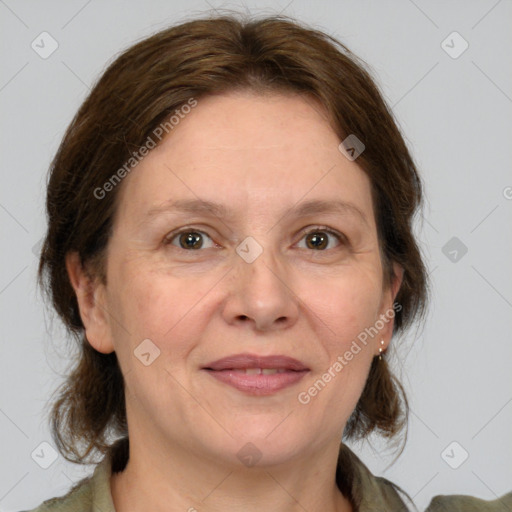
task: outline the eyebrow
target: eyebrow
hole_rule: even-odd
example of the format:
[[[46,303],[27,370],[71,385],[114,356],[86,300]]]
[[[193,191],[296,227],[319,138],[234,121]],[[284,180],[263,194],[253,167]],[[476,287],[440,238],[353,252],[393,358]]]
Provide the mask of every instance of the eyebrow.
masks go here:
[[[166,213],[174,213],[207,214],[222,219],[229,219],[234,217],[234,213],[229,210],[222,204],[206,200],[198,199],[188,199],[172,200],[172,199],[150,209],[144,217],[143,222],[147,222],[160,215]],[[354,215],[368,225],[368,221],[365,215],[359,207],[352,203],[340,200],[311,200],[302,203],[287,210],[282,212],[281,218],[290,215],[298,217],[329,213],[348,214]]]

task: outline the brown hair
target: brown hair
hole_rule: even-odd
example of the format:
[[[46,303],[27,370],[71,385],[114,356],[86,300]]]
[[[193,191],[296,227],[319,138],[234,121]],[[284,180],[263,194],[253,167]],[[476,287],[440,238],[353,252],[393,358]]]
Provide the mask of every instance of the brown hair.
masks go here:
[[[94,452],[107,453],[111,446],[109,436],[127,436],[124,383],[116,355],[98,353],[86,340],[75,294],[65,269],[65,255],[76,251],[84,268],[106,282],[104,254],[109,239],[120,186],[114,188],[100,201],[93,192],[104,185],[146,141],[156,127],[191,99],[234,90],[245,90],[302,94],[323,104],[340,141],[353,134],[367,146],[356,162],[370,178],[386,286],[392,277],[392,261],[404,268],[403,281],[396,300],[401,306],[394,319],[394,333],[401,332],[424,313],[427,293],[426,271],[413,234],[412,222],[422,197],[422,186],[413,161],[393,117],[364,64],[342,44],[321,31],[306,27],[284,16],[275,16],[262,19],[245,19],[241,16],[226,15],[189,21],[162,31],[134,45],[119,56],[102,75],[70,124],[51,166],[47,188],[48,229],[39,262],[38,279],[79,347],[75,366],[63,384],[51,411],[52,435],[61,453],[69,462],[86,463]],[[400,432],[408,419],[408,403],[403,389],[384,359],[374,358],[364,390],[345,428],[344,439],[362,439],[375,430],[390,438]]]

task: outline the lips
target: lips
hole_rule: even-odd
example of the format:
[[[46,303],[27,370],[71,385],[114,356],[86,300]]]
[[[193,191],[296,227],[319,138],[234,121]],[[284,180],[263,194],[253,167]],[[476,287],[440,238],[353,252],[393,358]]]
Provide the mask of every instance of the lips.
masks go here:
[[[301,371],[310,370],[303,363],[293,358],[284,355],[266,356],[257,356],[249,354],[238,354],[240,355],[229,356],[207,364],[204,369],[216,371],[229,370],[265,369],[292,371]]]
[[[217,380],[247,394],[260,396],[273,394],[300,381],[310,371],[305,365],[296,359],[281,355],[271,356],[259,356],[248,354],[240,354],[220,359],[210,363],[202,369],[208,373]]]

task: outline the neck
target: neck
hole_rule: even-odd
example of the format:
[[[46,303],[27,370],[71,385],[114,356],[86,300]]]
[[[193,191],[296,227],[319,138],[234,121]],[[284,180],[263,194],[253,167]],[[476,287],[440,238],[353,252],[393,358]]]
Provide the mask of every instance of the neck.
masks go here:
[[[228,512],[242,509],[247,512],[270,510],[274,512],[321,512],[352,512],[352,507],[348,499],[338,489],[335,480],[338,447],[329,447],[313,456],[309,454],[280,465],[246,467],[240,464],[235,465],[212,458],[200,457],[175,445],[165,450],[154,440],[131,438],[128,463],[122,472],[111,474],[111,490],[116,512],[140,512],[150,510],[156,512],[174,510],[193,512]]]

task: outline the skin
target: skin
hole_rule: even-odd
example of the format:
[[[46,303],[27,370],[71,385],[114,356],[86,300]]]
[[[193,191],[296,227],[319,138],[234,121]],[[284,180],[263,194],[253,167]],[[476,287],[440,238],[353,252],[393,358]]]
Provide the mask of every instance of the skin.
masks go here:
[[[403,275],[395,265],[395,279],[385,288],[368,176],[338,150],[339,141],[319,104],[300,96],[242,92],[200,98],[197,107],[124,179],[107,256],[107,285],[90,279],[80,266],[76,254],[67,255],[67,270],[76,293],[88,341],[101,353],[116,352],[126,383],[126,402],[131,454],[126,470],[111,477],[112,495],[117,512],[150,510],[259,511],[351,511],[351,505],[336,486],[334,476],[342,431],[362,392],[373,357],[391,342],[392,320],[307,404],[301,404],[296,397],[320,378],[339,356],[347,352],[356,336],[391,308]],[[242,352],[262,355],[283,354],[299,359],[311,370],[301,381],[270,396],[251,396],[216,380],[201,369],[211,361]],[[220,202],[233,214],[223,219],[211,214],[164,213],[146,221],[147,211],[171,199],[200,199]],[[349,201],[361,211],[367,221],[352,213],[324,213],[298,217],[284,212],[312,199]],[[172,233],[184,226],[203,233],[201,249],[186,249]],[[237,245],[251,235],[264,250],[251,264],[236,253]],[[160,355],[147,367],[134,354],[135,348],[147,338],[160,349]],[[247,468],[236,455],[249,441],[262,453],[258,464]],[[307,230],[327,237],[328,245],[321,250],[308,243]],[[324,233],[326,227],[344,234],[346,240]]]

